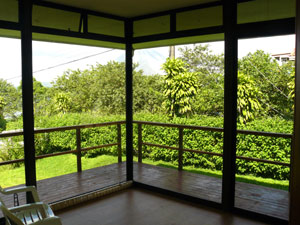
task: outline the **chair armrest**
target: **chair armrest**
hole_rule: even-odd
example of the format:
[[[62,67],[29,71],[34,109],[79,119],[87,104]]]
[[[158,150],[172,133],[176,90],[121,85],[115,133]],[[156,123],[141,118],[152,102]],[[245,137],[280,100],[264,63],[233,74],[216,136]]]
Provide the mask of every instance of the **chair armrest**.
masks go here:
[[[24,210],[35,209],[43,209],[44,211],[44,203],[40,202],[35,203],[27,204],[26,204],[19,206],[8,208],[11,212],[16,212]]]
[[[37,193],[35,186],[21,186],[23,187],[18,187],[5,190],[1,188],[0,190],[0,194],[1,193],[5,195],[7,195],[23,192],[31,192],[34,200],[36,202],[40,202],[40,200]]]
[[[15,212],[27,210],[34,209],[39,209],[43,217],[53,217],[55,216],[50,206],[47,204],[41,202],[37,202],[35,203],[27,204],[19,206],[9,208],[9,209],[11,212]]]

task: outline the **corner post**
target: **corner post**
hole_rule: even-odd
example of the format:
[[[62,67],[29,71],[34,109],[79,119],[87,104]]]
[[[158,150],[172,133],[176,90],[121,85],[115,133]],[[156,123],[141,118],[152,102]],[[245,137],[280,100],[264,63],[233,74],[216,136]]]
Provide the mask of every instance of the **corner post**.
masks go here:
[[[132,20],[129,19],[125,21],[125,29],[126,51],[126,105],[126,173],[127,181],[129,181],[133,180],[133,89],[132,85],[133,81],[133,67],[132,63],[133,59],[133,48],[132,44],[133,32],[133,24]]]
[[[230,211],[234,208],[235,188],[235,179],[236,157],[236,144],[237,124],[236,126],[237,118],[236,119],[237,111],[237,66],[238,60],[237,55],[238,43],[236,26],[237,24],[237,0],[223,0],[223,20],[225,32],[225,65],[224,104],[224,122],[223,157],[223,169],[222,192],[222,200],[223,210]]]
[[[28,186],[32,185],[36,186],[36,175],[35,154],[34,131],[34,121],[33,98],[33,90],[32,57],[32,0],[19,0],[19,20],[21,28],[21,41],[22,81],[22,106],[23,114],[24,148],[25,170],[25,179]],[[33,202],[33,197],[27,192],[27,203]]]

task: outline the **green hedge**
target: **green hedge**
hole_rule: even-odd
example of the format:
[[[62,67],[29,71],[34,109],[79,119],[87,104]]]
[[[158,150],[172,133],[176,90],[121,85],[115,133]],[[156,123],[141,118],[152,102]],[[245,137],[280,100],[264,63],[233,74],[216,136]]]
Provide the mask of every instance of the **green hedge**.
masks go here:
[[[237,134],[237,155],[261,159],[266,159],[281,162],[289,163],[290,159],[291,140],[289,139]],[[200,131],[184,129],[184,148],[210,152],[223,153],[223,133],[206,131]],[[282,180],[289,179],[290,171],[289,167],[257,162],[242,160],[237,160],[237,165],[236,172],[239,174],[249,174],[257,176]],[[153,143],[171,146],[178,146],[178,129],[174,128],[166,128],[146,125],[143,129],[143,141]],[[292,133],[293,122],[284,120],[279,118],[268,118],[254,121],[245,125],[239,125],[237,129],[283,133]],[[217,127],[223,127],[223,118],[217,117],[198,116],[191,119],[187,119],[177,118],[169,122],[167,117],[157,116],[149,116],[145,115],[139,115],[136,119],[147,121],[153,121],[168,122],[176,124],[182,124]],[[196,153],[184,152],[183,156],[183,164],[215,170],[222,170],[222,157],[199,154]],[[159,160],[170,161],[177,165],[178,159],[178,152],[149,146],[143,148],[143,156],[148,157],[154,160]],[[137,134],[137,127],[134,133]],[[135,135],[135,140],[137,143],[137,138]]]
[[[238,134],[237,139],[237,155],[277,161],[282,162],[289,162],[291,143],[290,139],[266,137],[259,136]],[[123,120],[126,118],[119,116],[102,116],[90,114],[66,114],[49,117],[37,117],[35,122],[36,126],[42,128],[68,126],[73,125]],[[55,132],[47,134],[40,134],[36,135],[36,151],[38,155],[69,150],[76,149],[76,140],[75,131],[65,131],[63,132]],[[213,152],[222,153],[223,139],[223,132],[200,131],[184,129],[184,148]],[[237,160],[237,174],[249,174],[262,177],[274,178],[280,180],[289,179],[289,169],[288,167],[243,160]],[[133,119],[144,121],[153,121],[166,123],[196,125],[202,126],[223,127],[223,117],[194,116],[193,118],[176,118],[170,121],[168,117],[162,115],[142,114],[136,114]],[[143,141],[157,144],[178,147],[178,129],[157,126],[143,125]],[[82,147],[87,147],[117,142],[117,132],[116,125],[113,126],[88,129],[81,129],[81,135]],[[288,121],[278,118],[270,118],[252,121],[245,126],[239,125],[238,129],[285,133],[292,133],[292,121]],[[196,153],[184,152],[183,164],[196,167],[201,167],[214,170],[222,170],[222,157],[199,154]],[[161,160],[174,163],[176,165],[178,162],[178,152],[175,150],[161,149],[162,148],[143,146],[143,157],[155,160]],[[117,155],[117,148],[116,146],[97,150],[90,151],[84,156],[91,157],[101,154]],[[137,155],[137,124],[134,124],[134,154]],[[122,129],[122,142],[123,154],[125,154],[125,127],[123,124]],[[20,122],[8,123],[8,128],[13,129],[20,128]]]

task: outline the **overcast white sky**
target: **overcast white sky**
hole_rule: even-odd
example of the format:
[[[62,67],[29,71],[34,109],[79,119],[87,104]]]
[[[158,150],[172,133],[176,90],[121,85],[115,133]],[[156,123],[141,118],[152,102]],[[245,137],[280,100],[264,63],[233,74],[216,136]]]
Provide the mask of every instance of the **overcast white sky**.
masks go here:
[[[84,69],[88,67],[88,65],[93,65],[97,63],[104,64],[111,60],[124,61],[124,51],[120,50],[113,50],[102,48],[71,45],[54,43],[38,42],[34,41],[33,44],[33,70],[36,71],[79,59],[86,57],[88,58],[77,61],[39,72],[34,73],[34,77],[45,84],[49,83],[68,69]],[[20,83],[21,75],[20,40],[4,38],[0,38],[0,78],[4,79],[15,85]],[[239,57],[243,57],[250,52],[254,52],[259,49],[272,54],[277,53],[286,53],[291,52],[295,47],[295,35],[291,35],[287,36],[280,36],[269,38],[262,38],[239,40]],[[134,57],[134,61],[139,63],[140,68],[144,70],[146,74],[151,74],[160,73],[161,65],[168,56],[168,47],[161,47],[163,48],[158,48],[135,51]],[[224,52],[224,42],[209,43],[211,51],[218,54]],[[95,56],[90,55],[99,54]]]

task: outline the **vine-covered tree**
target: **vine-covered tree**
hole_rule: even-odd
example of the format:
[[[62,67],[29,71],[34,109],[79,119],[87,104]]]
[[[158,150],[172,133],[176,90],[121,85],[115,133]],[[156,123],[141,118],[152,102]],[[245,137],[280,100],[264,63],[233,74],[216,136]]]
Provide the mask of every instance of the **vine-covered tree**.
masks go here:
[[[199,90],[192,103],[193,107],[195,113],[200,114],[210,115],[217,116],[223,114],[224,96],[224,54],[215,54],[210,50],[208,45],[197,44],[192,46],[186,46],[183,48],[179,48],[180,56],[179,58],[183,60],[188,71],[197,73],[197,79]]]
[[[257,98],[260,94],[259,88],[255,85],[255,81],[248,75],[244,74],[240,71],[238,74],[238,94],[237,92],[238,97],[237,101],[238,121],[239,123],[244,124],[254,119],[259,113],[261,109],[262,108],[260,103]]]
[[[179,116],[177,117],[186,116],[192,112],[192,105],[191,103],[194,96],[196,95],[198,87],[196,73],[190,72],[186,69],[185,63],[180,59],[171,59],[169,57],[163,65],[163,68],[166,74],[165,77],[164,93],[166,97],[165,103],[168,113],[170,117]]]

